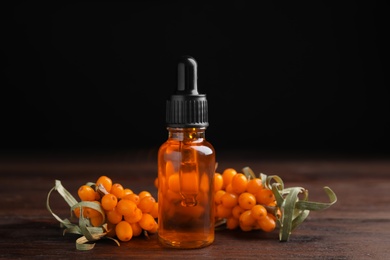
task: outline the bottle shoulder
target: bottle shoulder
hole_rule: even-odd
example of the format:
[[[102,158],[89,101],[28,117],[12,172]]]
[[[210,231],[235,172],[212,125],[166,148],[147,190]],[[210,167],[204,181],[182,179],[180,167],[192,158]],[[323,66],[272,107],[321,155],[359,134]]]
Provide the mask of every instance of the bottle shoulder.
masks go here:
[[[215,154],[215,150],[213,145],[211,143],[204,139],[202,141],[184,142],[176,140],[171,140],[169,139],[163,143],[159,148],[159,153],[166,153],[179,152],[183,150],[184,149],[192,149],[196,151],[206,155],[210,155]]]

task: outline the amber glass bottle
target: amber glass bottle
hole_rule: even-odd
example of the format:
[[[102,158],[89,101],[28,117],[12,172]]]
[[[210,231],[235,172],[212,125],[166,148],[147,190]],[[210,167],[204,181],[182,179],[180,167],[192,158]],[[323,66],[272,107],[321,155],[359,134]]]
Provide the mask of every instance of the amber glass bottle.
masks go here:
[[[167,102],[167,111],[166,118],[168,134],[168,139],[161,146],[158,152],[158,201],[159,205],[158,224],[158,237],[163,246],[183,249],[204,247],[210,245],[214,240],[214,219],[213,178],[215,170],[215,151],[213,147],[205,138],[205,131],[208,126],[208,109],[206,95],[197,93],[197,63],[192,57],[184,56],[178,63],[178,85],[176,93]]]

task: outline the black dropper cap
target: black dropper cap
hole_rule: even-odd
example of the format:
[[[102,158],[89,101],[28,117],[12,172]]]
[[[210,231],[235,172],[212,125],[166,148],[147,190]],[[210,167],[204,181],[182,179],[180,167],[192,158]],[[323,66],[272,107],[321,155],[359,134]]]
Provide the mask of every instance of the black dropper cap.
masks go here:
[[[176,93],[171,96],[170,100],[167,100],[166,107],[166,122],[168,127],[189,128],[187,127],[195,128],[206,127],[209,125],[208,120],[208,106],[206,96],[205,94],[199,94],[197,88],[197,63],[193,57],[189,56],[182,56],[178,63],[178,83]]]

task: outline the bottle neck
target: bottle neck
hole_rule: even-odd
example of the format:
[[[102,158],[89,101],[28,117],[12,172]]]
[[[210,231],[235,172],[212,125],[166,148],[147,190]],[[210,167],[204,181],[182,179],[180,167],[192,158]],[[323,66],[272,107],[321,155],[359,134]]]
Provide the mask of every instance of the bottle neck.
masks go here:
[[[200,142],[204,140],[205,140],[205,133],[206,127],[196,128],[181,128],[167,127],[168,132],[169,134],[168,138],[172,140],[188,142],[196,142],[194,141]]]

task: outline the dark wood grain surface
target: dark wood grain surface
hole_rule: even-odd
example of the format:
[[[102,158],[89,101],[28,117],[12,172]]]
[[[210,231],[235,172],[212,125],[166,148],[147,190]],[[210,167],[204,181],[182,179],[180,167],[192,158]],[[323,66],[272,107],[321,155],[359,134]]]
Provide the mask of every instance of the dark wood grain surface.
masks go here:
[[[270,233],[255,231],[250,232],[223,230],[216,231],[215,241],[211,246],[201,249],[187,250],[167,249],[160,246],[155,235],[149,237],[134,237],[128,242],[122,242],[120,246],[109,240],[99,240],[91,251],[78,251],[75,247],[75,240],[80,236],[72,234],[63,235],[59,224],[46,208],[46,197],[56,179],[60,180],[66,189],[76,197],[78,187],[87,182],[96,180],[98,176],[104,174],[137,192],[147,189],[157,196],[153,183],[156,174],[156,164],[155,151],[140,151],[84,155],[72,154],[37,154],[1,155],[0,163],[0,259],[7,259],[133,259],[261,259],[388,259],[390,255],[390,161],[385,158],[300,156],[269,156],[246,154],[239,151],[217,155],[219,172],[228,167],[233,167],[239,170],[246,166],[251,167],[256,173],[277,174],[283,179],[286,187],[299,186],[309,189],[309,200],[327,202],[328,198],[322,189],[324,185],[331,187],[338,197],[337,203],[323,211],[311,212],[308,218],[291,236],[289,242],[279,242],[277,230]],[[68,216],[68,206],[58,194],[52,194],[51,205],[55,213],[64,218]]]

